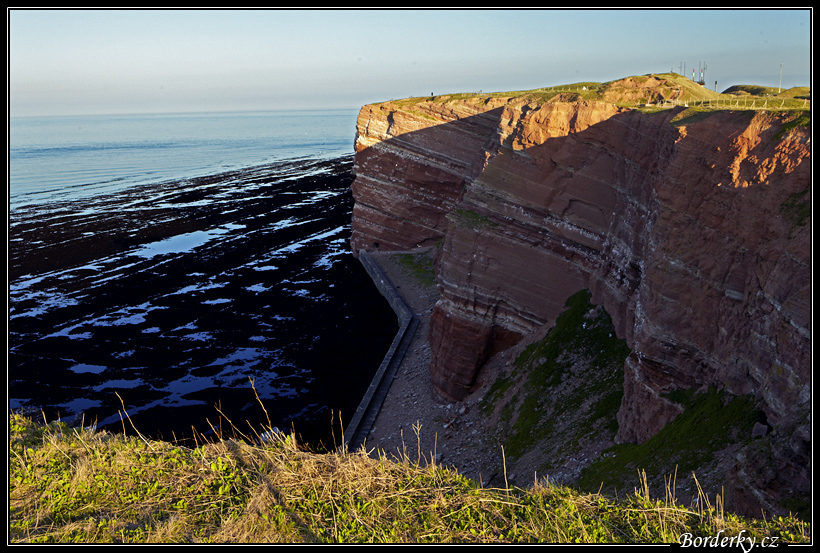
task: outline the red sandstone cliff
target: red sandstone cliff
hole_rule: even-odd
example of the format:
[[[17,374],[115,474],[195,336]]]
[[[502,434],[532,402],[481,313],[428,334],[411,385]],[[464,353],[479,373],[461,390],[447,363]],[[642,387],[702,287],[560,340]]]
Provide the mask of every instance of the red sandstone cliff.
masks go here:
[[[449,401],[464,398],[488,356],[555,320],[568,297],[584,287],[592,290],[594,303],[603,303],[632,352],[624,368],[624,398],[618,416],[620,441],[643,442],[678,414],[680,407],[660,395],[669,390],[715,385],[733,394],[751,394],[761,401],[770,424],[782,433],[795,454],[805,456],[810,438],[810,133],[787,112],[719,111],[679,120],[683,107],[648,113],[601,101],[531,103],[524,98],[471,99],[389,103],[363,107],[357,125],[352,248],[401,250],[440,243],[436,272],[441,296],[430,321],[431,373],[437,395]]]

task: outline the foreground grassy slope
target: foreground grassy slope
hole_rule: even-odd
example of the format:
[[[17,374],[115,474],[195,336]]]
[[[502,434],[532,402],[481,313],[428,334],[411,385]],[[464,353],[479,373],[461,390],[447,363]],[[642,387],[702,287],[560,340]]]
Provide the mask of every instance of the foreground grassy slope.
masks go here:
[[[794,519],[747,520],[712,509],[689,510],[665,500],[652,499],[643,487],[616,502],[600,494],[582,494],[565,487],[543,486],[525,490],[480,488],[464,477],[408,454],[403,462],[375,459],[362,452],[312,453],[299,448],[291,436],[278,435],[264,445],[225,440],[190,449],[169,443],[70,428],[56,421],[44,426],[12,414],[9,429],[10,542],[263,542],[308,543],[347,542],[516,542],[655,543],[714,536],[751,538],[805,543],[810,540],[810,527]]]

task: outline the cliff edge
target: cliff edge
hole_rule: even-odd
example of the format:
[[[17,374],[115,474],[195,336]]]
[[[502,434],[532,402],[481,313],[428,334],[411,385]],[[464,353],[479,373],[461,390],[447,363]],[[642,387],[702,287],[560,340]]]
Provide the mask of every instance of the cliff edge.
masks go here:
[[[654,75],[611,83],[548,94],[473,95],[401,100],[365,106],[359,114],[356,143],[352,249],[402,251],[437,245],[435,268],[440,296],[429,322],[430,369],[435,395],[443,401],[463,400],[475,385],[481,369],[494,355],[554,325],[568,298],[580,290],[589,289],[592,303],[603,307],[630,351],[623,368],[623,398],[619,407],[616,442],[644,443],[685,409],[672,392],[714,387],[730,395],[752,397],[765,415],[764,430],[776,450],[768,456],[777,473],[756,484],[770,496],[777,485],[809,490],[811,309],[810,218],[810,135],[807,112],[750,110],[724,103],[724,109],[698,109],[684,105],[686,85]],[[637,109],[635,101],[654,105]]]

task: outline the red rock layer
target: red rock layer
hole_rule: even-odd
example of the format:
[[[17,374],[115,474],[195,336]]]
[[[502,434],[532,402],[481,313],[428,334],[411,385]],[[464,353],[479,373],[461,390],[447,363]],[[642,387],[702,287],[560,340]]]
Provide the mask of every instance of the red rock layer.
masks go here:
[[[436,270],[441,296],[430,321],[431,371],[436,393],[446,401],[464,398],[487,356],[544,325],[552,325],[570,294],[589,287],[595,303],[603,303],[633,353],[625,364],[624,399],[619,413],[620,441],[644,442],[678,413],[679,407],[661,397],[667,390],[711,384],[735,394],[751,393],[763,401],[771,424],[784,426],[808,441],[810,385],[810,224],[801,224],[801,206],[810,205],[810,141],[807,127],[788,125],[788,113],[724,111],[678,123],[671,121],[681,109],[644,113],[605,102],[559,102],[536,105],[520,99],[470,100],[365,106],[359,115],[352,248],[402,250],[439,242]]]

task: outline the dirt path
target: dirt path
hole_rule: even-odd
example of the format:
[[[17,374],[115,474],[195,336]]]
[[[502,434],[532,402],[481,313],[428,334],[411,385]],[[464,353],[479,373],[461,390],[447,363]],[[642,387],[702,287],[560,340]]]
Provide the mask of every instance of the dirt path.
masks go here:
[[[401,264],[395,254],[371,252],[371,256],[395,286],[406,302],[419,318],[419,326],[392,383],[387,396],[365,444],[372,457],[381,454],[399,459],[405,456],[412,462],[429,463],[432,458],[437,464],[453,468],[466,476],[485,485],[504,486],[503,452],[483,426],[477,403],[483,395],[485,384],[463,402],[442,405],[433,399],[429,370],[430,350],[427,338],[429,319],[439,295],[435,285],[428,285]]]

